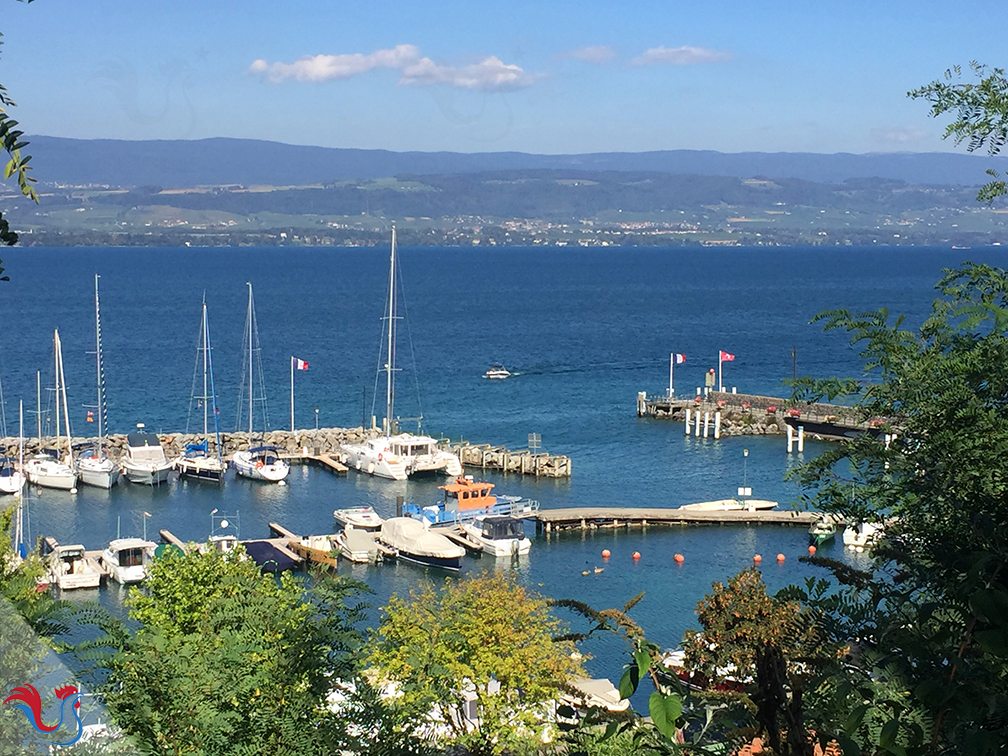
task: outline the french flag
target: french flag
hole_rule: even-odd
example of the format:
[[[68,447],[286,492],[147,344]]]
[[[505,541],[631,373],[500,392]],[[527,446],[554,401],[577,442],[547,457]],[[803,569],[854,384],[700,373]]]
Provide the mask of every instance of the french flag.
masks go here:
[[[677,365],[685,363],[687,357],[683,354],[677,353],[675,355],[675,364]]]
[[[307,370],[309,366],[308,362],[302,359],[294,358],[295,364],[295,368],[298,370]]]

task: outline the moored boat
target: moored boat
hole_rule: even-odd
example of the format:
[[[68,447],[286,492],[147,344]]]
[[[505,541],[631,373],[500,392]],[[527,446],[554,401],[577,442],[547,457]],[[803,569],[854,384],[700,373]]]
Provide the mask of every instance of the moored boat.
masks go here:
[[[187,434],[194,404],[203,410],[203,438],[201,442],[188,444],[183,455],[176,463],[180,476],[217,483],[223,482],[226,465],[220,455],[221,444],[218,421],[215,386],[213,376],[212,355],[206,301],[204,295],[199,341],[186,426]],[[211,454],[209,450],[209,419],[212,414],[214,424],[216,444],[215,453]],[[196,389],[201,361],[202,363],[202,393],[198,394]]]
[[[75,491],[76,487],[77,476],[72,466],[60,460],[59,453],[56,449],[44,449],[25,462],[24,468],[26,476],[31,483],[38,486],[62,490]]]
[[[493,495],[494,484],[482,481],[475,481],[471,475],[457,477],[453,482],[438,487],[444,492],[443,499],[432,505],[422,507],[412,503],[407,503],[402,511],[409,516],[423,518],[433,524],[461,523],[472,520],[480,515],[491,515],[517,517],[529,515],[539,509],[539,502],[515,496]]]
[[[809,526],[809,543],[817,547],[834,540],[837,529],[837,523],[830,517],[825,515]]]
[[[753,499],[736,499],[732,498],[719,500],[700,502],[681,506],[679,509],[695,511],[751,511],[773,509],[779,505],[776,501]]]
[[[372,563],[377,561],[379,556],[379,549],[374,533],[348,526],[334,536],[334,540],[342,556],[350,561],[357,563]]]
[[[101,565],[112,579],[124,585],[141,582],[147,577],[149,565],[157,544],[138,538],[119,538],[110,542],[108,546],[103,551],[101,557]]]
[[[372,532],[380,530],[384,521],[371,506],[361,506],[333,510],[334,518],[344,530],[348,525],[356,530]]]
[[[127,435],[127,448],[122,462],[123,474],[130,483],[157,485],[166,481],[173,464],[166,456],[157,434],[145,432],[143,423],[138,423],[136,432]]]
[[[429,529],[427,522],[406,517],[396,517],[386,520],[382,525],[378,540],[396,552],[398,558],[425,566],[434,567],[456,571],[460,569],[462,556],[466,553],[464,548],[453,543],[446,537]]]
[[[267,482],[278,483],[283,482],[289,473],[289,464],[278,456],[280,448],[272,446],[260,446],[246,450],[234,452],[232,463],[239,474],[250,479]]]
[[[76,469],[81,483],[96,487],[109,489],[118,482],[121,468],[105,455],[105,435],[107,431],[107,411],[104,384],[104,370],[102,352],[101,327],[98,286],[100,276],[95,274],[95,306],[96,380],[97,394],[94,412],[88,412],[88,421],[91,422],[96,414],[97,418],[98,441],[96,445],[88,448],[78,457]]]
[[[118,482],[120,475],[120,468],[104,454],[99,446],[83,450],[77,460],[77,473],[81,483],[97,487],[108,489]]]
[[[479,544],[484,552],[495,557],[526,555],[530,552],[531,540],[525,535],[523,519],[507,516],[480,515],[470,522],[464,522],[461,526],[463,533],[472,541]]]
[[[77,545],[58,546],[49,556],[49,576],[50,584],[55,584],[62,590],[67,590],[91,588],[98,588],[105,573],[96,560],[86,554],[83,545]]]
[[[844,547],[851,551],[861,552],[868,548],[870,548],[881,535],[882,529],[881,525],[870,523],[852,523],[847,526],[842,535]]]
[[[24,483],[24,477],[20,471],[15,468],[15,459],[4,457],[0,459],[0,493],[9,494],[17,494],[22,490]]]

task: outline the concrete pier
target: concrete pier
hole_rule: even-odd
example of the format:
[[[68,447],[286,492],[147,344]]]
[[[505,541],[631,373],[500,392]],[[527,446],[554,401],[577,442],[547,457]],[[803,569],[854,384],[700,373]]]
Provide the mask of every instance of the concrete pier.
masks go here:
[[[819,518],[819,513],[785,510],[696,510],[676,508],[584,507],[580,508],[542,509],[528,516],[536,521],[537,533],[546,533],[568,530],[585,530],[644,527],[663,525],[766,524],[807,527]]]
[[[441,444],[441,448],[456,454],[464,467],[498,471],[506,473],[518,473],[537,477],[560,478],[571,477],[572,463],[569,457],[562,455],[552,455],[545,452],[534,453],[529,450],[511,451],[503,446],[493,446],[489,444],[472,444],[466,441],[454,442],[449,441]]]

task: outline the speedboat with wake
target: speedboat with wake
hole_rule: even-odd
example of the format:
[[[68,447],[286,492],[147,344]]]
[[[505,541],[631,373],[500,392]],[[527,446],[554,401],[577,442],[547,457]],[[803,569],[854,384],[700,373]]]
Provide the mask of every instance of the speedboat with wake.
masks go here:
[[[512,373],[501,364],[495,363],[484,373],[484,377],[491,380],[501,380],[512,376]]]

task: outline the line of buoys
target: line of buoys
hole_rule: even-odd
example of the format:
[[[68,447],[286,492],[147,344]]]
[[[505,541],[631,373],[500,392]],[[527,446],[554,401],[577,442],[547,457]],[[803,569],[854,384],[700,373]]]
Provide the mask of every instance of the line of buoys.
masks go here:
[[[753,556],[753,562],[757,564],[761,563],[763,557],[759,554],[757,554]]]
[[[610,558],[611,554],[610,550],[608,549],[604,549],[601,553],[602,558],[606,560]]]
[[[682,564],[684,561],[684,556],[680,553],[675,553],[673,557],[674,561],[678,564]]]
[[[816,546],[815,545],[811,545],[808,547],[808,551],[809,555],[815,555],[817,550]]]
[[[632,553],[632,558],[635,562],[639,560],[641,556],[640,552],[636,551]]]
[[[777,557],[776,558],[778,563],[783,563],[785,560],[785,555],[782,553],[778,553]]]

